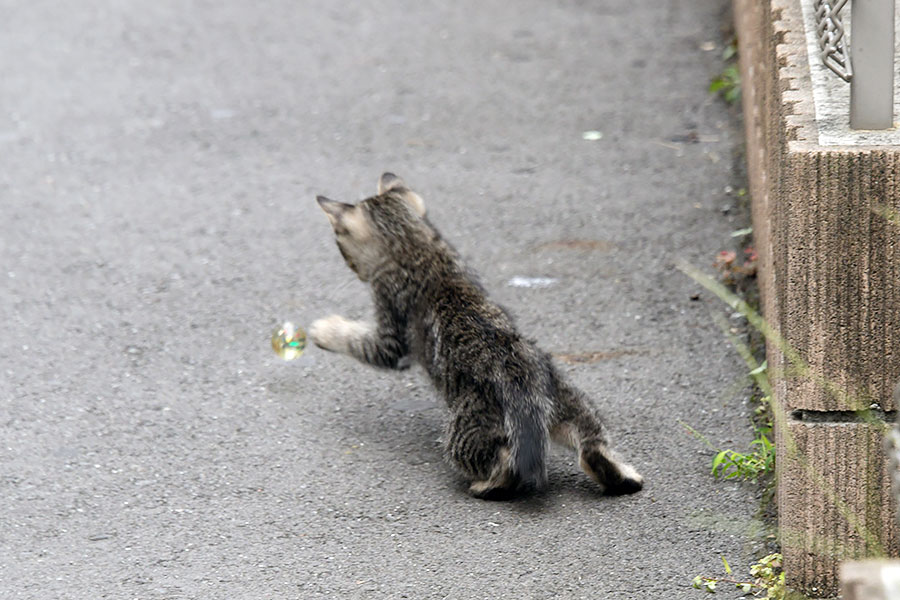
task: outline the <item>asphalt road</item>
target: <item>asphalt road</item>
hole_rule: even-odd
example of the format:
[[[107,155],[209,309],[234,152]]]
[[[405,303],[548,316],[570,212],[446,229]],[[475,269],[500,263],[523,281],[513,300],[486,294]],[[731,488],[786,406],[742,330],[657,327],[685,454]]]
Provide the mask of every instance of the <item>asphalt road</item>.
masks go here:
[[[352,6],[323,1],[0,2],[0,499],[0,597],[7,599],[541,598],[672,599],[703,597],[689,586],[693,575],[721,573],[721,555],[733,565],[748,564],[755,549],[755,489],[710,479],[710,452],[679,425],[688,422],[717,445],[745,448],[751,433],[740,381],[745,370],[709,313],[721,309],[673,266],[678,259],[706,268],[741,223],[724,188],[740,183],[733,167],[741,142],[733,114],[705,88],[719,69],[726,0],[378,1]],[[618,447],[647,478],[642,494],[614,498],[601,496],[564,451],[553,453],[548,491],[534,498],[502,504],[473,500],[441,456],[442,411],[421,372],[383,373],[313,348],[301,359],[285,364],[269,349],[269,333],[284,318],[305,324],[333,312],[359,318],[369,313],[368,293],[343,264],[314,195],[352,201],[371,194],[384,170],[396,171],[424,197],[432,220],[482,275],[485,286],[549,352],[590,357],[563,367],[605,410]],[[514,287],[513,277],[553,278],[547,287]],[[583,140],[584,131],[600,131],[601,140]]]

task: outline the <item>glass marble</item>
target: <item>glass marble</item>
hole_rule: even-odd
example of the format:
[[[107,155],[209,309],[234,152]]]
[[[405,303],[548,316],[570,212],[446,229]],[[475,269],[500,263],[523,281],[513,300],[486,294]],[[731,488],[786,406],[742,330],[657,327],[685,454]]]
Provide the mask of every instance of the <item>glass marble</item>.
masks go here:
[[[307,338],[306,333],[301,327],[297,326],[290,322],[286,322],[273,332],[271,340],[272,347],[278,356],[287,361],[294,360],[302,355],[307,345]]]

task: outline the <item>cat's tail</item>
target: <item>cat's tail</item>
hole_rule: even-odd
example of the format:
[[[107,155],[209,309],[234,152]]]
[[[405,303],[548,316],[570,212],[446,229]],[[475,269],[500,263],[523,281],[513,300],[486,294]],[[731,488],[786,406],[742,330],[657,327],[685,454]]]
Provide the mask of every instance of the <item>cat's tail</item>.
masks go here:
[[[548,426],[550,407],[547,396],[540,393],[536,386],[529,386],[519,382],[512,382],[503,386],[505,426],[510,445],[510,466],[519,490],[534,490],[543,486],[546,481],[546,459],[549,443]]]

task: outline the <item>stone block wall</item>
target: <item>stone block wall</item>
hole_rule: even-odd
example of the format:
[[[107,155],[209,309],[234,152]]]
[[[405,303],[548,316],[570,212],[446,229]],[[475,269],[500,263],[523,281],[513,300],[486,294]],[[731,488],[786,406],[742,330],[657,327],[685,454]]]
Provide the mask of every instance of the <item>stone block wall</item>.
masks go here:
[[[900,382],[900,199],[900,146],[820,145],[800,0],[734,0],[743,86],[743,100],[755,243],[760,259],[760,280],[763,315],[779,330],[790,352],[781,352],[775,343],[767,345],[768,362],[780,408],[776,434],[779,526],[788,583],[812,595],[827,596],[837,593],[838,565],[846,559],[885,554],[896,557],[900,549],[881,438],[884,424],[895,420],[897,408],[892,389]],[[793,351],[800,357],[799,364],[785,359]]]

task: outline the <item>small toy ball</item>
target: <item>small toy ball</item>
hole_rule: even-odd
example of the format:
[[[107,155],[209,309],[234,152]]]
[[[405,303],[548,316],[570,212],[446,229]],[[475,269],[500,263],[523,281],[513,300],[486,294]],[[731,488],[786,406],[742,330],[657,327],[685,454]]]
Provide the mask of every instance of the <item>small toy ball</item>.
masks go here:
[[[273,332],[271,340],[272,348],[279,357],[286,361],[294,360],[302,355],[307,345],[307,338],[306,333],[301,327],[297,326],[290,322],[286,322]]]

